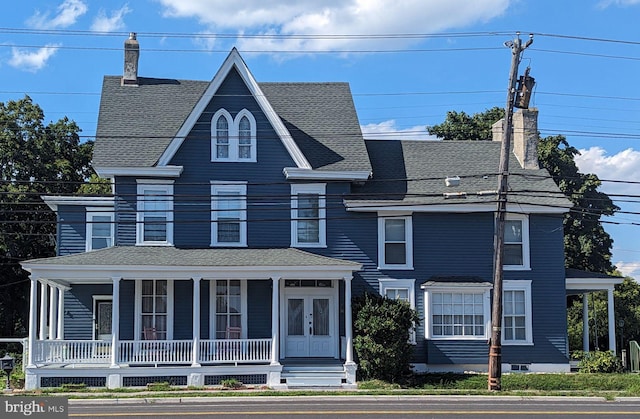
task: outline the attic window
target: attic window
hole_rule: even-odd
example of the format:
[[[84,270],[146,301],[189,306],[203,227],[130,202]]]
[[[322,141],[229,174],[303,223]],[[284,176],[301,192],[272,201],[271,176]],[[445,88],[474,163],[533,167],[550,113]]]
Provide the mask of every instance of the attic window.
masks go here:
[[[218,162],[253,162],[257,161],[256,138],[256,121],[252,114],[246,109],[241,110],[234,118],[226,109],[219,109],[214,115],[211,121],[211,135],[212,155],[211,160]]]

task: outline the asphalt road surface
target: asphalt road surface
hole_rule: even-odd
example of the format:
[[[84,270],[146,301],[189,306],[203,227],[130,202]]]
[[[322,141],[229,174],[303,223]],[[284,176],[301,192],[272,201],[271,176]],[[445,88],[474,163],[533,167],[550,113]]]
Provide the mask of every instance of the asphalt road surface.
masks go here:
[[[366,418],[537,418],[587,417],[592,418],[640,418],[640,399],[619,399],[615,401],[606,401],[601,398],[551,397],[509,397],[495,396],[477,397],[455,396],[342,396],[298,397],[285,396],[281,397],[215,397],[147,399],[87,400],[70,400],[69,418],[170,418],[177,417],[210,418],[230,417],[237,418],[317,418],[328,419],[352,417]]]

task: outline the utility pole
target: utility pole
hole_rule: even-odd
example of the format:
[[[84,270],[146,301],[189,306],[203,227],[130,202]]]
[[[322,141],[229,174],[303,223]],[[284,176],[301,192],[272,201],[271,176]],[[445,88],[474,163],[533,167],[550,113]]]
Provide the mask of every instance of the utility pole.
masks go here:
[[[501,391],[501,338],[502,316],[503,269],[505,218],[507,207],[507,200],[509,165],[513,120],[513,111],[516,94],[516,85],[518,69],[522,53],[533,41],[533,34],[523,47],[518,32],[515,40],[506,42],[505,46],[510,47],[512,51],[512,59],[509,80],[505,119],[503,130],[498,178],[498,195],[497,210],[495,214],[494,253],[494,274],[491,331],[489,358],[489,364],[488,389],[494,391]]]

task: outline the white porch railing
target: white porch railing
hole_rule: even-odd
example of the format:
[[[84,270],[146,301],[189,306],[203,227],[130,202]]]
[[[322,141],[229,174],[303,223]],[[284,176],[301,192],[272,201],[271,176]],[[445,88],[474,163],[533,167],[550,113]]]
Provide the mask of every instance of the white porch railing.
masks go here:
[[[192,356],[193,340],[152,340],[146,341],[119,341],[119,355],[118,362],[128,364],[186,364],[192,362]]]
[[[111,364],[112,346],[110,341],[88,340],[37,340],[34,347],[34,363],[38,365],[75,364]],[[127,364],[161,364],[165,365],[176,364],[191,364],[193,360],[193,340],[141,340],[139,341],[119,341],[118,346],[118,363]],[[225,364],[252,363],[268,363],[271,359],[271,339],[231,339],[227,340],[201,340],[198,363]]]
[[[270,362],[271,358],[271,339],[229,339],[225,340],[204,340],[200,342],[200,363],[259,363]]]
[[[43,340],[35,342],[33,359],[36,364],[78,364],[97,363],[95,364],[109,363],[111,358],[111,342],[95,340]]]

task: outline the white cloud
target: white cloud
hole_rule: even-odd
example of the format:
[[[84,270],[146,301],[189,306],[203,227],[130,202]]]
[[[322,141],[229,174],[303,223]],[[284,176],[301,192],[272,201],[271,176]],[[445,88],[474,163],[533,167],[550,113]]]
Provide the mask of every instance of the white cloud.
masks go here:
[[[436,140],[437,136],[432,136],[427,133],[426,126],[422,125],[403,129],[398,128],[395,120],[389,120],[376,124],[369,124],[361,126],[364,138],[368,139],[387,140]]]
[[[623,183],[626,182],[640,182],[640,152],[630,148],[613,155],[607,155],[607,151],[600,147],[592,147],[586,150],[581,148],[580,155],[575,157],[575,161],[581,173],[594,173],[602,180],[609,180],[624,181],[621,183],[603,182],[600,189],[606,193],[611,194],[627,194],[640,195],[640,184]]]
[[[44,47],[40,48],[35,51],[13,47],[12,50],[12,55],[9,60],[9,64],[14,67],[23,70],[31,72],[36,72],[45,66],[48,60],[56,53],[60,46],[56,44],[49,44]]]
[[[478,0],[471,2],[466,0],[327,0],[320,2],[316,0],[265,0],[258,2],[251,0],[156,0],[164,6],[164,16],[176,18],[194,18],[213,32],[234,30],[240,33],[244,31],[254,34],[293,35],[326,35],[324,39],[314,36],[306,38],[264,39],[244,39],[236,45],[241,49],[263,50],[275,48],[294,50],[330,50],[372,46],[377,48],[394,47],[413,41],[406,39],[339,39],[330,36],[335,34],[356,35],[412,33],[435,33],[454,28],[460,28],[479,21],[488,21],[504,13],[513,0]]]
[[[603,0],[598,3],[598,7],[602,9],[606,8],[613,5],[614,6],[619,6],[623,7],[636,5],[640,4],[640,0]]]
[[[120,30],[125,27],[124,20],[125,15],[129,14],[132,11],[126,3],[122,8],[112,11],[110,15],[107,15],[107,13],[104,9],[100,9],[91,27],[91,31],[106,32],[110,32]]]
[[[638,281],[640,281],[640,261],[632,262],[624,262],[620,261],[615,263],[617,270],[621,272],[624,276],[628,276],[632,277]]]
[[[46,29],[65,28],[74,24],[78,18],[86,13],[88,9],[87,5],[81,0],[66,0],[57,7],[57,14],[52,17],[49,11],[42,13],[38,11],[26,21],[28,25],[37,29]]]

